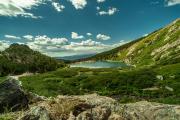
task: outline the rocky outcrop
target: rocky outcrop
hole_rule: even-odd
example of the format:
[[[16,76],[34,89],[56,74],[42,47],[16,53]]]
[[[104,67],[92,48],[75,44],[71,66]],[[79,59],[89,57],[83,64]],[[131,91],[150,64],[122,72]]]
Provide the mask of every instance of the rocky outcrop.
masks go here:
[[[133,103],[125,104],[121,104],[117,101],[111,98],[95,94],[76,96],[64,96],[60,95],[55,98],[45,98],[31,93],[32,101],[29,106],[29,110],[22,110],[25,112],[20,112],[12,113],[12,120],[172,120],[179,120],[180,116],[180,105],[169,105],[163,104],[144,101]],[[17,80],[9,79],[0,84],[0,109],[3,113],[7,108],[13,110],[13,111],[22,109],[23,108],[27,108],[28,104],[28,100],[25,94],[21,88],[20,84]],[[1,119],[1,114],[0,117]]]
[[[18,120],[50,120],[50,117],[48,112],[44,107],[34,106],[36,107],[32,107],[29,111],[27,111],[23,117]]]
[[[156,55],[157,56],[159,54],[163,54],[161,53],[167,52],[168,49],[175,48],[179,46],[180,44],[180,39],[177,39],[177,40],[171,43],[168,43],[161,47],[152,51],[151,56],[155,56]]]
[[[121,112],[120,113],[122,117],[126,120],[172,120],[179,120],[180,116],[180,106],[168,105],[157,103],[153,103],[145,101],[141,101],[141,102],[127,104],[125,105],[120,105],[119,108],[121,108]]]
[[[14,111],[19,110],[23,108],[27,108],[28,106],[28,100],[25,94],[21,88],[20,85],[19,81],[16,80],[11,78],[7,78],[9,79],[5,81],[0,84],[0,113],[2,113],[6,111]]]
[[[90,109],[79,114],[76,118],[78,120],[108,120],[108,119],[111,114],[111,110],[108,108],[102,107],[98,106],[100,107],[95,107],[97,108]]]
[[[33,105],[32,109],[25,113],[21,120],[50,120],[48,119],[55,120],[172,120],[179,120],[180,116],[180,106],[178,105],[169,105],[163,104],[144,101],[137,102],[135,103],[123,104],[119,104],[118,102],[111,98],[103,96],[100,96],[96,94],[90,94],[92,95],[74,96],[60,96],[43,101],[38,102],[38,103]],[[32,118],[30,117],[35,118],[37,119],[24,119],[27,118]],[[32,111],[36,111],[37,112],[32,112]]]

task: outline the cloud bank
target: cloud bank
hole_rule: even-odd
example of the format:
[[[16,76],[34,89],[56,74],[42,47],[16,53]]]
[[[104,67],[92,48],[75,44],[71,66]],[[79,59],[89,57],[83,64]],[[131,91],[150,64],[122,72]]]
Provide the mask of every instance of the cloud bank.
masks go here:
[[[19,17],[17,16],[19,16],[27,18],[33,18],[35,19],[42,18],[42,16],[39,16],[35,15],[29,11],[31,10],[38,7],[39,6],[43,4],[45,4],[49,2],[53,5],[51,6],[54,7],[57,12],[61,12],[66,7],[57,2],[55,2],[52,0],[0,0],[0,16]]]
[[[33,9],[31,8],[36,7],[43,3],[42,0],[0,0],[0,16],[4,16],[17,17],[17,16],[28,17],[38,19],[36,18],[41,18],[40,16],[36,16],[32,13],[26,11]]]
[[[39,51],[44,54],[54,57],[67,56],[73,55],[88,54],[92,54],[102,52],[108,50],[109,50],[115,47],[115,45],[106,45],[101,42],[94,41],[93,39],[88,39],[82,38],[85,39],[79,42],[71,42],[66,38],[63,37],[51,38],[46,35],[39,35],[35,36],[31,35],[25,35],[20,37],[20,38],[26,40],[23,44],[29,45],[28,46],[32,49],[38,51]],[[8,40],[0,40],[0,51],[4,50],[5,48],[9,47],[10,44],[15,43],[21,43],[13,40],[9,40],[9,38],[8,36]],[[105,37],[105,36],[102,35],[103,38],[100,39],[105,39]],[[14,39],[13,37],[9,37],[12,39]],[[17,37],[18,36],[13,36],[15,37]],[[14,35],[10,35],[12,36]]]

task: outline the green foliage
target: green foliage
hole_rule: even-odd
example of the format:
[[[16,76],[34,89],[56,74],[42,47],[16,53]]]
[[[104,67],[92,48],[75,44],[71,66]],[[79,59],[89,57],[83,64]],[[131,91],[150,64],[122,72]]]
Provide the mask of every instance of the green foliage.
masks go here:
[[[0,114],[0,120],[13,120],[12,116],[1,116]]]
[[[28,46],[25,45],[13,44],[12,45],[0,54],[0,76],[5,76],[9,74],[20,74],[26,72],[37,72],[42,73],[44,72],[56,70],[59,67],[64,67],[65,65],[63,62],[59,61],[57,61],[54,59],[44,55],[36,51],[31,50]]]
[[[23,84],[24,89],[36,93],[40,95],[51,96],[55,96],[60,94],[67,95],[76,95],[80,94],[93,93],[95,92],[101,95],[111,96],[114,97],[119,96],[120,102],[144,100],[156,101],[166,103],[171,103],[178,104],[178,97],[180,97],[179,84],[180,76],[179,67],[180,69],[180,64],[175,64],[173,65],[169,65],[162,67],[151,67],[147,68],[147,67],[136,69],[123,70],[117,69],[98,69],[76,68],[68,68],[60,69],[56,71],[30,76],[20,78]],[[165,85],[171,87],[175,90],[172,92],[165,89]],[[157,75],[161,75],[165,78],[163,81],[156,78]],[[158,90],[143,90],[147,88],[152,88],[154,87],[158,87]],[[169,98],[173,97],[174,100],[170,102]]]
[[[110,60],[123,61],[129,63],[127,64],[132,64],[137,66],[137,67],[154,65],[158,64],[159,65],[163,65],[179,63],[180,61],[180,51],[178,48],[179,44],[180,30],[179,31],[180,23],[180,19],[177,20],[171,24],[150,34],[147,36],[133,41],[111,50],[96,55],[84,60]],[[153,55],[154,50],[160,50],[157,52]],[[173,45],[171,44],[175,44],[175,46]],[[166,46],[164,45],[170,45],[168,46]],[[173,46],[171,47],[169,47],[169,46]],[[176,45],[175,43],[176,41]]]
[[[0,77],[0,83],[4,81],[5,79],[6,81],[6,77]]]

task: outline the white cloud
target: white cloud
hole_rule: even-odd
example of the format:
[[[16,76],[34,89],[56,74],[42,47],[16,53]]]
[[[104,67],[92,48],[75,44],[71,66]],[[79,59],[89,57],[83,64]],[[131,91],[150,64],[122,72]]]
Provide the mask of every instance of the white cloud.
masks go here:
[[[12,35],[5,35],[5,38],[12,39],[22,39],[20,37]]]
[[[98,14],[101,15],[114,15],[117,11],[118,13],[118,9],[113,7],[114,8],[109,8],[108,11],[99,11]]]
[[[143,37],[145,37],[149,35],[150,34],[144,34]]]
[[[31,41],[31,39],[32,41],[34,37],[31,35],[24,35],[23,38],[24,38]]]
[[[40,36],[40,35],[33,37],[33,40],[26,43],[31,49],[39,51],[50,56],[54,56],[54,54],[59,54],[57,53],[55,52],[59,52],[60,54],[60,52],[62,49],[62,47],[69,44],[68,39],[64,38],[51,38],[45,35]]]
[[[107,35],[101,34],[99,34],[95,37],[99,40],[107,40],[111,39],[111,37]]]
[[[180,0],[165,0],[166,5],[169,6],[173,6],[179,4],[180,4]]]
[[[32,38],[32,40],[28,41],[25,43],[24,44],[28,45],[31,49],[38,51],[49,56],[55,57],[66,56],[74,55],[98,53],[106,51],[119,46],[125,43],[125,41],[120,41],[120,43],[118,44],[110,45],[106,45],[100,42],[97,42],[91,39],[80,41],[82,42],[69,42],[68,39],[62,37],[52,38],[51,38],[46,35],[40,35],[36,36],[28,35],[24,35],[23,38]],[[5,48],[9,47],[10,44],[14,42],[10,41],[0,40],[0,50],[4,50]],[[19,42],[18,42],[18,43],[23,44]]]
[[[64,50],[65,53],[69,53],[66,55],[70,56],[68,55],[84,54],[88,54],[97,53],[112,49],[112,46],[108,45],[105,45],[100,42],[93,41],[92,39],[87,39],[89,40],[85,40],[80,42],[72,42],[68,45],[63,46]]]
[[[100,42],[93,41],[92,39],[85,40],[80,42],[70,42],[65,38],[51,38],[45,35],[41,35],[43,36],[37,36],[33,37],[33,40],[26,43],[30,48],[41,52],[47,55],[52,56],[64,56],[71,55],[82,54],[86,54],[93,53],[102,52],[106,50],[108,50],[112,48],[113,47],[109,45],[105,45]]]
[[[75,8],[76,9],[83,9],[87,4],[87,0],[69,0]]]
[[[10,41],[0,40],[0,51],[2,51],[9,47],[10,43],[8,42]]]
[[[73,32],[71,34],[71,38],[74,39],[81,39],[85,37],[81,35],[78,35],[78,33],[74,32]]]
[[[92,36],[92,33],[86,33],[87,36]]]
[[[92,39],[87,39],[89,40],[83,41],[79,42],[81,43],[71,42],[71,46],[100,46],[104,45],[100,42],[93,41]]]
[[[66,7],[57,2],[53,2],[53,0],[0,0],[0,16],[19,17],[17,16],[19,16],[27,18],[33,18],[35,19],[42,18],[42,16],[38,16],[33,14],[33,13],[27,11],[34,9],[32,8],[36,8],[41,5],[44,4],[48,3],[48,2],[52,4],[52,5],[58,13],[59,12],[60,12]]]
[[[27,17],[36,18],[34,19],[39,18],[40,18],[40,16],[36,16],[33,14],[26,11],[29,10],[36,6],[37,6],[42,3],[42,0],[0,0],[0,16],[11,16],[15,17],[20,16]]]
[[[62,12],[63,10],[64,8],[65,10],[65,6],[60,4],[61,3],[53,2],[52,1],[52,5],[56,10],[58,12]]]
[[[100,10],[100,7],[98,6],[95,8],[98,10]]]
[[[98,3],[101,3],[107,1],[105,0],[97,0]]]
[[[34,39],[34,43],[38,45],[48,45],[46,46],[51,45],[56,45],[57,46],[62,45],[66,45],[68,43],[68,39],[64,38],[51,38],[45,35],[41,36],[36,36]]]

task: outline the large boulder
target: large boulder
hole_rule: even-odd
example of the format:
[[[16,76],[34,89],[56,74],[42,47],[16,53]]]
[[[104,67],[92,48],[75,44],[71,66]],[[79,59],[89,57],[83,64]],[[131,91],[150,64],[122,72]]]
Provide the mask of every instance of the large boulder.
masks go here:
[[[180,116],[180,106],[178,105],[169,105],[158,103],[149,102],[145,101],[140,101],[140,102],[125,104],[121,104],[118,106],[119,110],[118,112],[116,111],[120,115],[126,120],[179,120]]]
[[[27,108],[28,106],[28,100],[25,94],[21,88],[20,83],[19,81],[11,78],[8,78],[8,79],[0,84],[0,113],[2,113],[6,111],[14,111],[19,110],[23,108]]]
[[[113,99],[104,96],[100,96],[95,94],[90,94],[92,95],[70,96],[60,96],[53,98],[47,98],[43,100],[39,100],[29,106],[30,109],[24,112],[18,120],[180,120],[180,105],[169,105],[160,103],[156,103],[152,102],[142,101],[134,103],[121,104]]]

